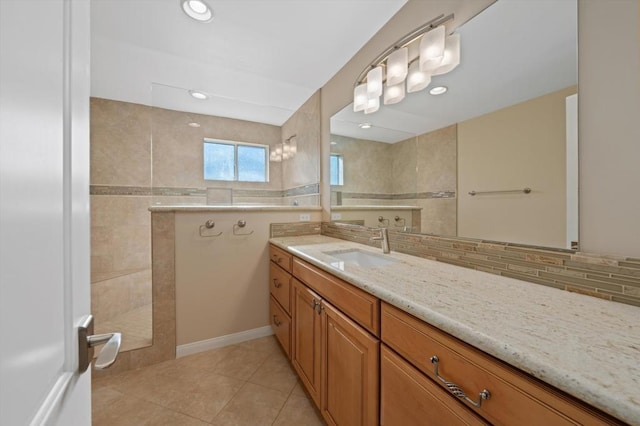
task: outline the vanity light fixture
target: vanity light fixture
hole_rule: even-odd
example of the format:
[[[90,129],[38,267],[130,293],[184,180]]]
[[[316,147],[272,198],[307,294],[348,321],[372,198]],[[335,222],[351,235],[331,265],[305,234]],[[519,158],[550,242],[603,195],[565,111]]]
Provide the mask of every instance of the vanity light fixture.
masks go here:
[[[297,135],[294,134],[288,138],[282,143],[278,143],[275,149],[270,152],[269,157],[270,162],[279,162],[293,158],[297,152],[297,143],[295,139]]]
[[[371,123],[361,123],[357,125],[362,129],[369,129],[373,126],[372,125]]]
[[[457,67],[460,62],[460,38],[459,34],[454,33],[447,36],[445,24],[454,19],[454,14],[445,16],[441,15],[411,32],[399,40],[381,54],[363,70],[357,79],[354,88],[354,112],[362,111],[366,114],[376,112],[380,105],[380,97],[384,92],[383,103],[386,105],[398,103],[405,97],[405,93],[412,93],[425,89],[431,82],[431,77],[448,73]],[[431,94],[441,94],[447,91],[445,86],[444,91],[438,87],[436,91]]]
[[[181,5],[182,9],[186,15],[195,20],[202,23],[206,23],[211,22],[213,18],[213,14],[212,10],[207,3],[202,0],[180,0]]]
[[[205,100],[209,98],[209,97],[210,96],[205,93],[198,91],[193,90],[189,90],[189,94],[194,98],[200,100]]]
[[[446,93],[448,90],[449,89],[445,86],[437,86],[430,89],[429,93],[432,95],[440,95]]]

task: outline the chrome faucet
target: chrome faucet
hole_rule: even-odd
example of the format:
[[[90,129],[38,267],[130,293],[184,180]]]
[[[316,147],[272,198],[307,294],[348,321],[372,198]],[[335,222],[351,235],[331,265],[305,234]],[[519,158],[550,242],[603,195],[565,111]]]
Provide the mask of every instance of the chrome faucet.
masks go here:
[[[381,241],[381,244],[384,255],[390,253],[390,246],[389,242],[388,229],[386,228],[379,228],[376,230],[380,232],[380,233],[379,237],[373,237],[372,236],[371,241]]]

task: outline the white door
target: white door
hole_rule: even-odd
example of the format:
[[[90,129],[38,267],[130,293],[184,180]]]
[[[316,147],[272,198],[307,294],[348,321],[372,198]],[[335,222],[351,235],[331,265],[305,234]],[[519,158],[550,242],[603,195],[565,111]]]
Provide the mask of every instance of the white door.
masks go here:
[[[90,373],[79,374],[77,326],[90,310],[89,169],[89,0],[0,0],[0,425],[32,424],[87,425],[91,423]]]

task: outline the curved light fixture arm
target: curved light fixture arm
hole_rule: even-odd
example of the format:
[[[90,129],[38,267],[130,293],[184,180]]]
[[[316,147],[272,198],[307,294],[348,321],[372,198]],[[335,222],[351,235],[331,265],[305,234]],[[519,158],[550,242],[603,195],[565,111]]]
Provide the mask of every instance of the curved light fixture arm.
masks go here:
[[[445,16],[442,14],[424,24],[407,34],[380,54],[368,65],[365,68],[360,74],[356,80],[354,86],[358,86],[359,84],[363,83],[366,78],[368,72],[373,68],[383,63],[392,52],[408,45],[427,32],[441,25],[454,19],[454,13]]]

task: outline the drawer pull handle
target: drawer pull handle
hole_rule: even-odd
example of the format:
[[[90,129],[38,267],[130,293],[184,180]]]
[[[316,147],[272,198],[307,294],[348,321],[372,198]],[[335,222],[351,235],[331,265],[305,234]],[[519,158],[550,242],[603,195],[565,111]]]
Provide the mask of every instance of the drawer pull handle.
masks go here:
[[[282,259],[283,258],[280,258],[277,254],[276,256],[274,253],[273,258],[276,263],[280,263]]]
[[[278,327],[282,324],[279,320],[278,320],[276,315],[273,315],[273,321],[277,328]]]
[[[273,279],[273,283],[275,287],[276,288],[280,288],[282,285],[277,279]]]
[[[430,359],[431,363],[434,364],[434,373],[439,380],[444,383],[447,388],[451,394],[460,399],[464,399],[469,403],[476,407],[481,407],[482,401],[490,399],[491,393],[486,389],[482,390],[478,395],[477,401],[474,401],[468,397],[461,387],[453,383],[448,381],[439,375],[439,361],[438,357],[434,355]]]

